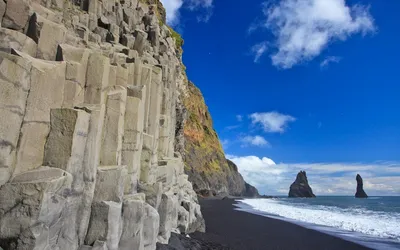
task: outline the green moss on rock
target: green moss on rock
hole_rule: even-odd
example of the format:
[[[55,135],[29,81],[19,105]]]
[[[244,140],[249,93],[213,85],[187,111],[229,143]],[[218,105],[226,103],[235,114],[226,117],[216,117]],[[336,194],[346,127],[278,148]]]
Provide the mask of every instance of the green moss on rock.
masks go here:
[[[222,195],[228,194],[235,195],[241,195],[246,186],[243,179],[236,169],[229,166],[217,134],[213,127],[213,123],[209,112],[201,92],[192,82],[188,81],[188,95],[184,100],[184,104],[188,112],[188,118],[184,127],[185,143],[185,172],[189,175],[189,179],[193,184],[195,191],[207,190],[211,190]]]

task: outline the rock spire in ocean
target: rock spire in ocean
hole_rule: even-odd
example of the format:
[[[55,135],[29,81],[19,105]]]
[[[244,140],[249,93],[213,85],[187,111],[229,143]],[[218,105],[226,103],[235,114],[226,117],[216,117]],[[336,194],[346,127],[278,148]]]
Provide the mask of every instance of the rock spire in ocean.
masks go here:
[[[296,180],[291,184],[289,193],[289,197],[298,198],[302,197],[311,198],[316,197],[313,193],[312,188],[309,186],[307,176],[305,171],[300,171],[297,175]]]
[[[362,177],[358,174],[357,173],[356,179],[357,183],[357,187],[355,197],[358,198],[368,198],[368,196],[364,190],[363,187],[363,181]]]

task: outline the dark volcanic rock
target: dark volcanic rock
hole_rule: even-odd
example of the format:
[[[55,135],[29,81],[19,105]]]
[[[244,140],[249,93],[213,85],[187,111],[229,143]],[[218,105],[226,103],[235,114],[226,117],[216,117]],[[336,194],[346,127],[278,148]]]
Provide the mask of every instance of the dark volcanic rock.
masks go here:
[[[187,249],[194,250],[227,250],[232,249],[227,246],[212,242],[208,242],[201,240],[196,239],[187,237],[183,235],[179,234],[172,233],[168,245],[162,245],[164,244],[157,243],[157,250],[189,250]]]
[[[297,175],[295,182],[292,183],[290,187],[289,196],[294,198],[303,197],[310,198],[315,197],[310,186],[309,186],[307,177],[305,171],[300,171]]]
[[[363,189],[363,180],[362,178],[358,173],[356,177],[357,184],[357,188],[355,196],[357,198],[368,198],[368,196],[364,190]]]
[[[253,186],[249,184],[246,181],[245,184],[245,189],[242,195],[242,196],[246,197],[250,197],[253,198],[258,197],[260,196],[257,189]]]

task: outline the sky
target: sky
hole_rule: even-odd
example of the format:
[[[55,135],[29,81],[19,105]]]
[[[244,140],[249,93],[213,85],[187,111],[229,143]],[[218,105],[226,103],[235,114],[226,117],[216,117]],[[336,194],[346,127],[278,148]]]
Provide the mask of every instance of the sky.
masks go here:
[[[362,175],[366,192],[370,195],[400,195],[400,31],[399,0],[254,0],[250,1],[206,0],[161,0],[167,10],[167,22],[181,33],[185,41],[183,59],[189,77],[202,91],[227,157],[236,163],[245,180],[259,189],[260,193],[274,195],[286,195],[299,170],[307,171],[309,182],[316,195],[354,195],[356,184],[355,177],[357,173]]]

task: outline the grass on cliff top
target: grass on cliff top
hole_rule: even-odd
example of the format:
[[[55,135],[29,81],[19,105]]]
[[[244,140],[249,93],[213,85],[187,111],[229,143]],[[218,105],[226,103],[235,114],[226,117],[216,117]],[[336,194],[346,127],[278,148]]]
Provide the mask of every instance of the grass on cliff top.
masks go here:
[[[183,47],[182,49],[184,42],[184,41],[180,34],[175,31],[174,29],[167,25],[167,26],[169,29],[171,33],[171,37],[176,40],[175,41],[176,48],[179,52],[181,55],[183,52]]]

